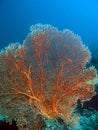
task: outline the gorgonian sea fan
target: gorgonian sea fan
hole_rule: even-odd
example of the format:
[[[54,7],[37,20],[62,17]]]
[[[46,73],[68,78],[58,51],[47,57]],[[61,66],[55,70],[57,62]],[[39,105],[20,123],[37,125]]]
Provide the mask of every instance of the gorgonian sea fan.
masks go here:
[[[6,48],[0,52],[0,106],[1,112],[7,116],[7,120],[9,121],[13,119],[17,120],[17,124],[21,130],[22,129],[20,124],[25,124],[29,130],[33,128],[31,119],[39,114],[46,118],[52,118],[61,117],[66,123],[69,120],[75,107],[77,99],[81,99],[82,102],[88,100],[95,95],[93,79],[95,79],[97,75],[94,67],[87,68],[85,67],[90,58],[90,53],[88,49],[82,44],[80,37],[74,34],[69,30],[60,31],[52,26],[48,25],[37,24],[31,27],[31,31],[28,35],[24,41],[22,45],[18,43],[11,44]],[[20,123],[20,117],[21,117],[26,121]]]

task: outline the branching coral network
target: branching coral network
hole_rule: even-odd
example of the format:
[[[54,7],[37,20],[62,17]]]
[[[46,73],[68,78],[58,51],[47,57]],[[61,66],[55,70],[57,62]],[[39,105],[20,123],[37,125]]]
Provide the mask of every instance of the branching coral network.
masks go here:
[[[96,78],[97,74],[95,69],[92,65],[90,68],[85,68],[86,64],[90,59],[90,53],[88,49],[82,44],[80,37],[74,34],[69,30],[60,31],[50,25],[37,24],[31,27],[31,31],[28,35],[24,41],[22,45],[18,43],[11,44],[3,50],[1,50],[0,55],[0,106],[1,112],[7,116],[6,120],[11,121],[9,120],[15,119],[17,122],[19,128],[22,129],[24,123],[29,130],[33,128],[34,130],[31,119],[35,118],[37,115],[41,115],[44,118],[52,118],[61,117],[66,123],[70,120],[73,111],[76,105],[77,100],[81,98],[81,102],[88,100],[95,95],[94,88],[95,83],[90,82]],[[20,123],[20,115],[23,119],[24,122]],[[27,114],[30,113],[32,114]]]

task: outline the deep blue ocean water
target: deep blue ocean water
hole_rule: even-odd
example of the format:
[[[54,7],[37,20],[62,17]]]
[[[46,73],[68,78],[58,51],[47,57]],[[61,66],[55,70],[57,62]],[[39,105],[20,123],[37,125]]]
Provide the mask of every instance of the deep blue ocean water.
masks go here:
[[[75,33],[80,35],[82,38],[83,42],[91,48],[96,49],[98,48],[97,43],[98,45],[98,0],[0,0],[0,48],[2,48],[7,45],[11,42],[15,42],[18,41],[22,43],[22,42],[29,31],[29,27],[33,24],[40,23],[45,24],[50,24],[57,27],[57,28],[62,30],[67,28],[71,30]]]
[[[56,27],[60,30],[66,29],[66,28],[71,30],[76,34],[80,35],[82,39],[84,44],[89,47],[93,55],[93,59],[90,64],[96,65],[95,66],[98,72],[98,0],[0,0],[0,49],[4,48],[6,46],[12,42],[18,42],[22,43],[29,31],[30,26],[33,24],[41,23],[42,24],[50,24]],[[90,109],[90,112],[85,112],[85,110],[83,114],[83,118],[81,115],[81,121],[82,119],[85,125],[84,120],[87,124],[88,123],[90,119],[91,119],[92,125],[91,125],[92,127],[95,121],[96,120],[97,120],[97,123],[94,124],[98,124],[98,91],[98,86],[97,89],[97,95],[94,97],[92,99],[89,103],[85,103],[84,108]],[[87,126],[88,125],[84,126],[82,123],[83,128],[75,129],[78,130],[88,130],[90,129],[83,129],[86,128]],[[98,130],[98,129],[91,128],[90,130]],[[93,119],[90,117],[94,117],[94,115],[97,119]],[[94,111],[93,110],[93,109],[97,110],[97,112]],[[89,115],[85,116],[84,115],[88,114]],[[93,114],[92,115],[92,110],[93,112]]]

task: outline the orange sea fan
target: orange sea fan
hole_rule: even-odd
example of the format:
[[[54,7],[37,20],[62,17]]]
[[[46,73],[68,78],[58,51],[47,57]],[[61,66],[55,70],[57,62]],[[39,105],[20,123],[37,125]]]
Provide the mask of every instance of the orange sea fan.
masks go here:
[[[50,25],[44,25],[38,24],[31,27],[31,32],[30,32],[22,45],[18,44],[11,44],[5,51],[1,51],[0,56],[0,102],[1,102],[0,106],[1,112],[7,116],[9,120],[16,119],[19,125],[18,117],[19,115],[25,119],[26,119],[26,126],[29,130],[33,128],[32,123],[30,118],[33,118],[39,114],[44,118],[52,118],[61,117],[66,123],[69,120],[76,105],[77,99],[81,99],[82,102],[88,100],[95,95],[94,88],[94,82],[92,85],[90,81],[97,77],[96,71],[94,67],[86,68],[85,67],[90,58],[90,53],[88,49],[82,44],[80,37],[74,34],[69,30],[60,31]],[[29,115],[29,111],[31,114]]]

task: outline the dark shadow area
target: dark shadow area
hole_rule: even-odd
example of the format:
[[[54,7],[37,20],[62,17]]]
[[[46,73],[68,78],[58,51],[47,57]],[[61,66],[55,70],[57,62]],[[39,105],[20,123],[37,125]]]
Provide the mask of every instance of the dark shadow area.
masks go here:
[[[90,101],[86,101],[83,106],[84,109],[93,109],[98,111],[98,90],[96,90],[96,95],[93,97],[92,98]],[[98,88],[98,85],[95,87]]]
[[[16,126],[16,122],[14,121],[13,120],[12,125],[8,125],[10,124],[5,122],[6,121],[1,121],[0,124],[0,130],[18,130],[18,127]]]

